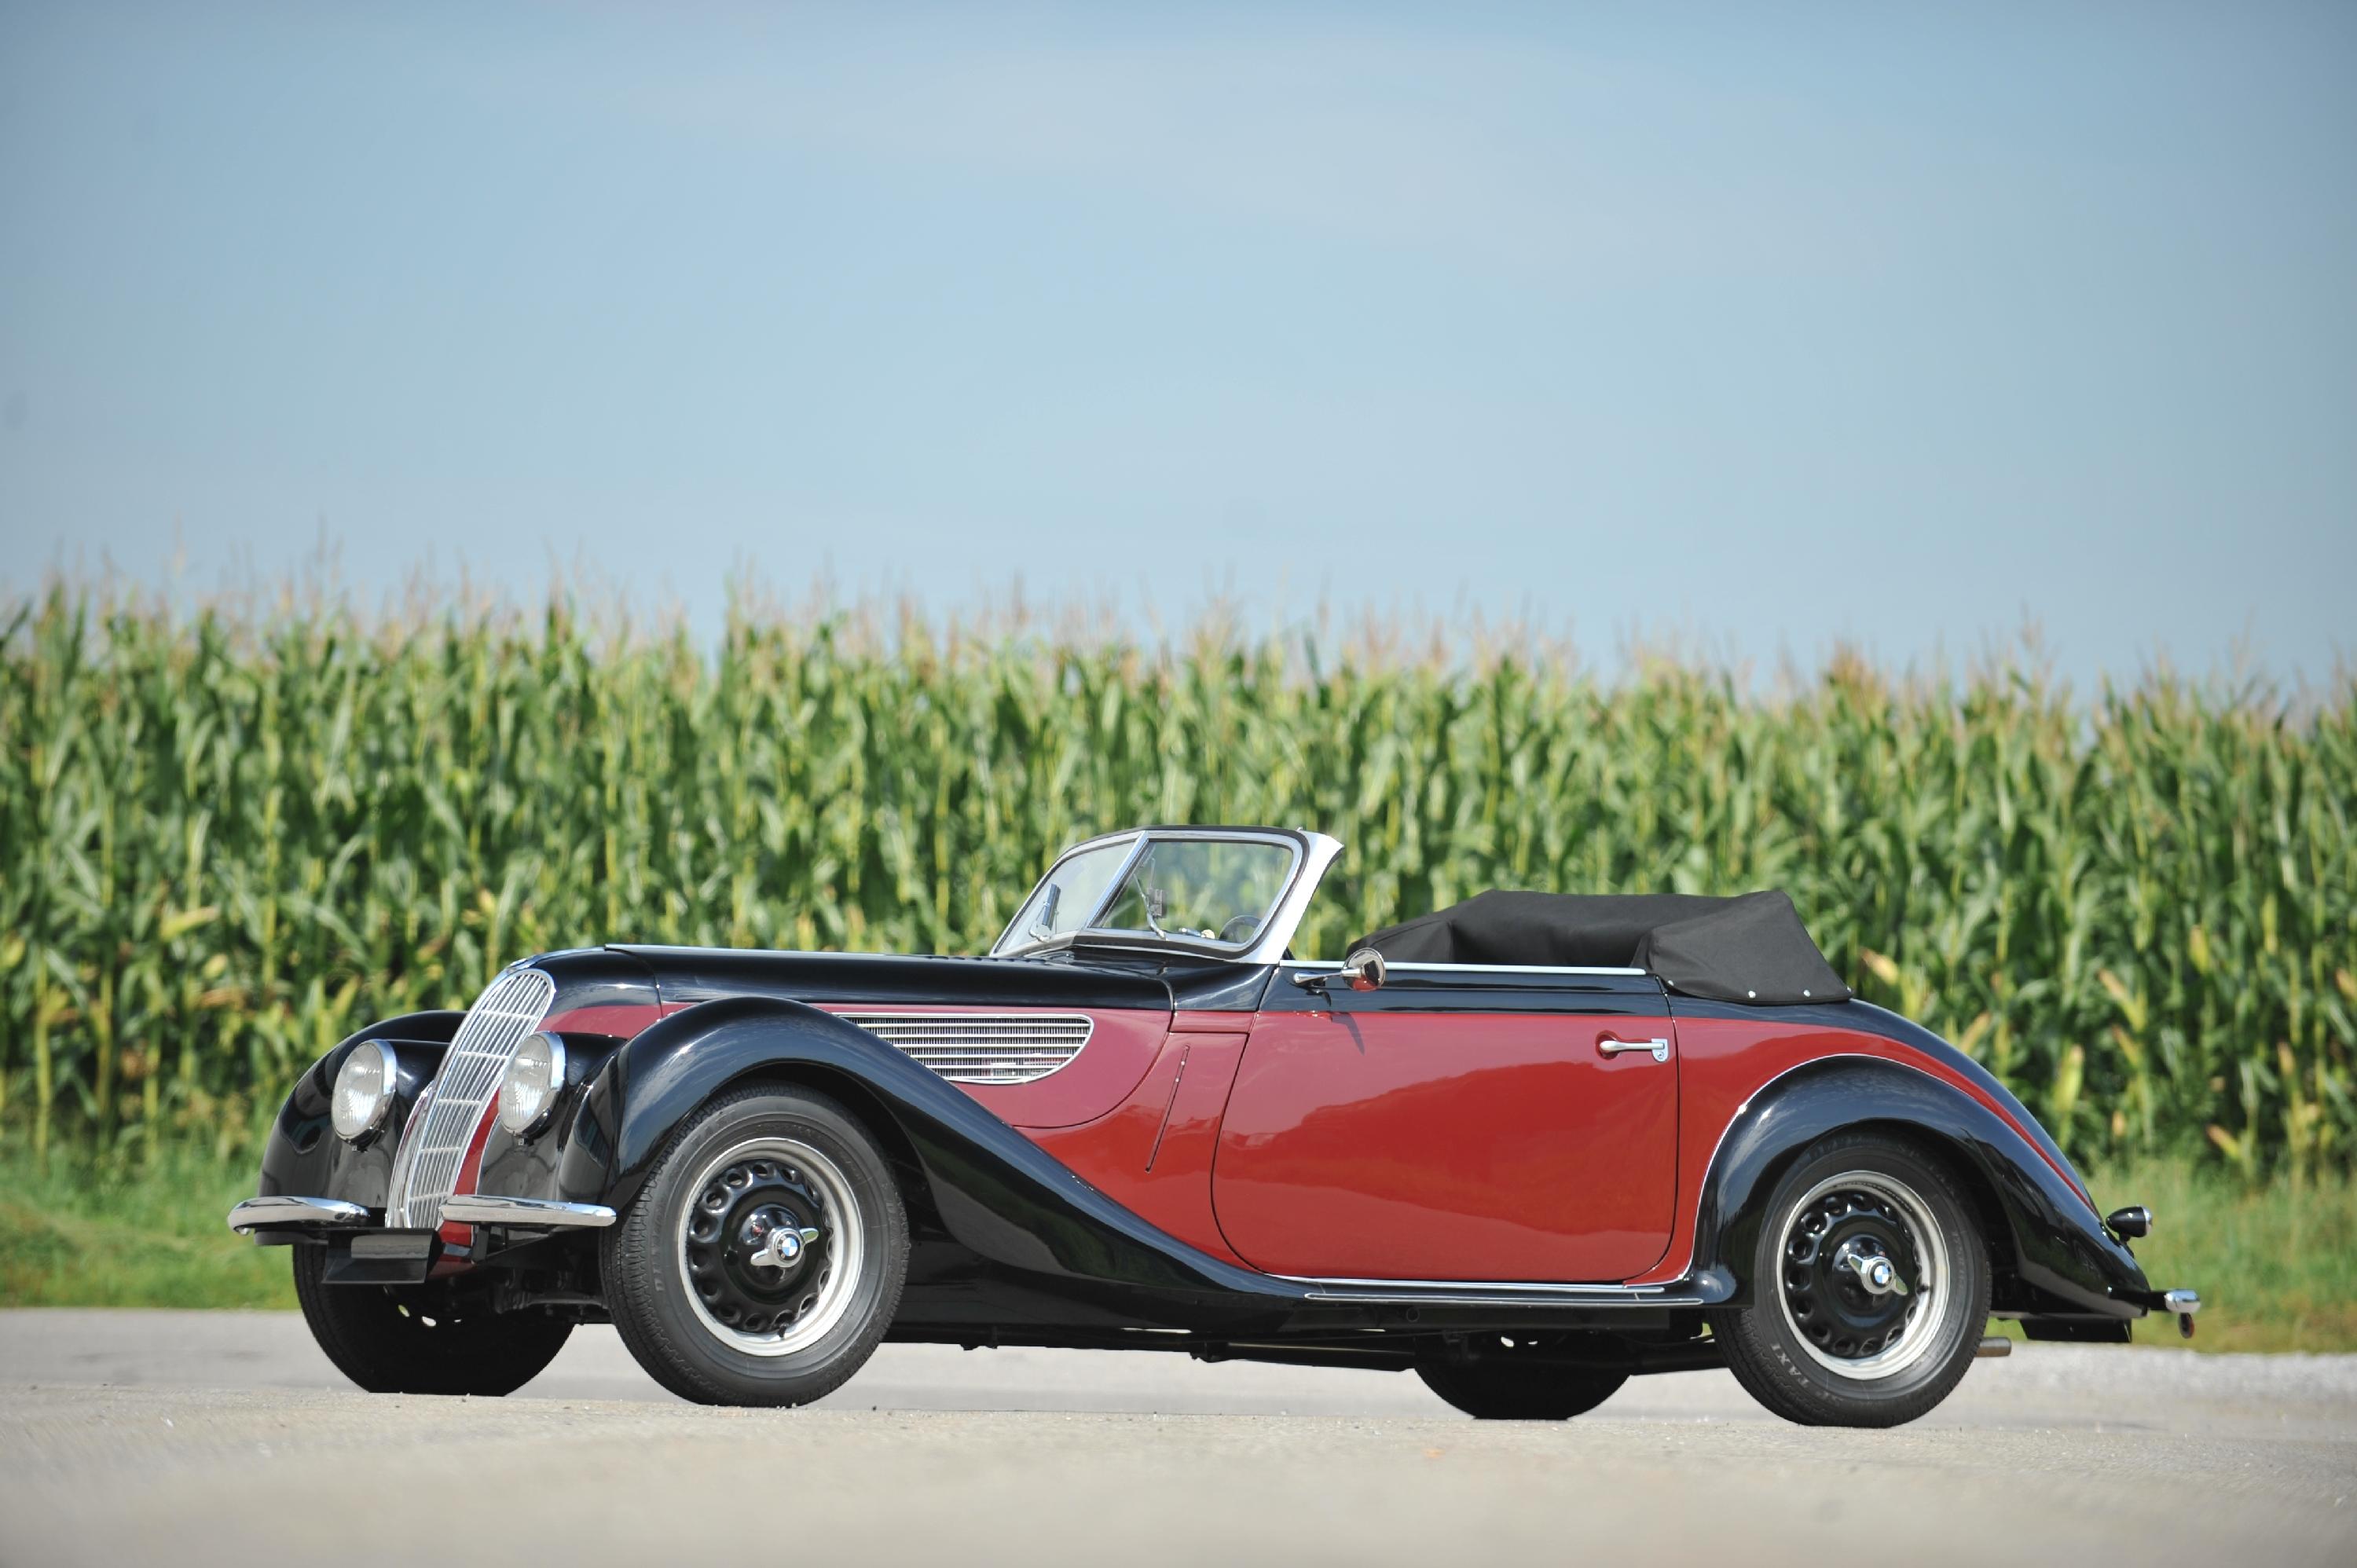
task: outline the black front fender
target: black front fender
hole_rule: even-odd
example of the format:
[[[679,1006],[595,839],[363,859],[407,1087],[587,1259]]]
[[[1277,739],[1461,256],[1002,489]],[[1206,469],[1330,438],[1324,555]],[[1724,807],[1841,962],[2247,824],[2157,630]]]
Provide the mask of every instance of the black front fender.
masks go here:
[[[1222,1262],[1163,1232],[1100,1192],[954,1086],[871,1034],[820,1010],[780,998],[734,997],[700,1004],[650,1026],[617,1052],[583,1097],[557,1173],[563,1197],[626,1209],[638,1198],[674,1132],[715,1096],[739,1083],[772,1079],[852,1089],[851,1098],[888,1117],[899,1142],[915,1159],[930,1206],[952,1240],[989,1265],[1060,1280],[1066,1288],[1149,1294],[1166,1302],[1168,1319],[1208,1327],[1277,1319],[1302,1303],[1303,1288]]]
[[[2124,1319],[2141,1316],[2151,1289],[2128,1247],[2110,1235],[2083,1198],[2019,1133],[1979,1101],[1921,1070],[1878,1058],[1850,1057],[1809,1063],[1775,1079],[1751,1098],[1726,1133],[1710,1164],[1697,1216],[1695,1271],[1731,1280],[1738,1303],[1750,1301],[1750,1274],[1770,1196],[1782,1174],[1810,1144],[1829,1133],[1869,1123],[1912,1134],[1954,1159],[1986,1209],[1983,1220],[2002,1231],[1989,1237],[2001,1271],[1994,1306],[2000,1311],[2086,1313]]]
[[[415,1098],[438,1072],[443,1056],[465,1015],[457,1011],[431,1011],[401,1015],[377,1022],[340,1041],[299,1077],[280,1111],[264,1147],[257,1192],[262,1196],[285,1195],[334,1198],[382,1209],[386,1200],[393,1155]],[[334,1134],[329,1121],[330,1098],[338,1072],[352,1048],[371,1038],[390,1043],[399,1069],[395,1100],[384,1124],[356,1145]]]

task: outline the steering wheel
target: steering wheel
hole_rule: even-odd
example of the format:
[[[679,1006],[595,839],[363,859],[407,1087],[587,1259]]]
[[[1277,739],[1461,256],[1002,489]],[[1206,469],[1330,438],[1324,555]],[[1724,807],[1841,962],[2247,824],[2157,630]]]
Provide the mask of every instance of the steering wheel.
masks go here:
[[[1261,924],[1261,917],[1248,913],[1233,917],[1220,929],[1218,940],[1224,943],[1239,943],[1248,940],[1256,932]]]

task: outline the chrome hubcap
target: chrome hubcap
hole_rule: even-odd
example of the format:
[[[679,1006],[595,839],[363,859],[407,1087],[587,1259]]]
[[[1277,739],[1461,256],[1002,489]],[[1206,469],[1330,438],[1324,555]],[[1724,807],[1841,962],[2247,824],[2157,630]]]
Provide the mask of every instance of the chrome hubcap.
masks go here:
[[[1925,1201],[1907,1184],[1881,1172],[1852,1171],[1816,1184],[1791,1207],[1783,1220],[1778,1301],[1785,1320],[1803,1351],[1820,1365],[1847,1380],[1870,1380],[1891,1377],[1917,1364],[1933,1350],[1943,1316],[1948,1259],[1944,1240]]]
[[[1846,1240],[1835,1251],[1831,1262],[1836,1271],[1846,1269],[1855,1273],[1862,1288],[1870,1295],[1910,1294],[1909,1286],[1900,1279],[1893,1262],[1880,1252],[1878,1242],[1867,1235]]]
[[[678,1222],[676,1256],[691,1305],[705,1329],[730,1349],[765,1358],[790,1355],[813,1345],[845,1316],[858,1279],[864,1249],[858,1211],[848,1178],[826,1155],[797,1139],[765,1138],[737,1144],[708,1161],[691,1188]]]
[[[782,1208],[772,1206],[757,1210],[746,1222],[739,1241],[748,1251],[746,1261],[750,1267],[783,1270],[798,1265],[808,1244],[819,1241],[824,1233],[817,1227],[801,1225],[796,1216]]]

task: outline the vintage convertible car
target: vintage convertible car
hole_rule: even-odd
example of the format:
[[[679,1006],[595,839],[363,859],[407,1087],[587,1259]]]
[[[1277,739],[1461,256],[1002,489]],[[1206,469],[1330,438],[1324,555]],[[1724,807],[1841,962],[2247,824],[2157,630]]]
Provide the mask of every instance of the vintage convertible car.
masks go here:
[[[1340,843],[1309,831],[1156,826],[1085,842],[1057,860],[986,958],[859,956],[619,946],[540,955],[500,973],[469,1010],[394,1016],[337,1046],[298,1080],[270,1136],[258,1190],[231,1225],[291,1251],[300,1305],[326,1355],[365,1390],[502,1394],[533,1379],[580,1322],[609,1321],[655,1379],[693,1401],[791,1406],[834,1391],[885,1340],[1184,1351],[1199,1358],[1415,1370],[1443,1399],[1477,1417],[1559,1419],[1596,1406],[1632,1374],[1725,1366],[1768,1408],[1801,1423],[1893,1425],[1934,1407],[1981,1350],[1989,1316],[2019,1318],[2029,1337],[2119,1342],[2147,1311],[2191,1323],[2193,1292],[2151,1288],[2126,1244],[2152,1223],[2141,1208],[2101,1217],[2067,1158],[2017,1100],[1969,1058],[1912,1023],[1850,996],[1781,895],[1589,898],[1497,892],[1362,939],[1343,963],[1296,961],[1287,946]]]

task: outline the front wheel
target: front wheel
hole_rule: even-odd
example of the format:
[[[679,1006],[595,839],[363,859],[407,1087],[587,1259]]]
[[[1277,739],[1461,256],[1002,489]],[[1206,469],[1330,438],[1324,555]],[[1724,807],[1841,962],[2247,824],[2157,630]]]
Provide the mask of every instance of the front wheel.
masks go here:
[[[307,1324],[328,1358],[357,1385],[367,1391],[418,1394],[504,1396],[531,1380],[553,1360],[571,1333],[572,1324],[535,1310],[496,1312],[481,1294],[469,1297],[447,1285],[392,1287],[324,1283],[327,1249],[301,1244],[292,1248],[296,1293]]]
[[[1777,1185],[1767,1206],[1751,1272],[1752,1305],[1713,1311],[1710,1324],[1738,1381],[1768,1410],[1802,1424],[1887,1427],[1915,1420],[1943,1402],[1968,1369],[1988,1315],[1991,1283],[1986,1250],[1966,1199],[1943,1163],[1910,1143],[1874,1133],[1835,1133],[1811,1147]]]
[[[1631,1375],[1626,1368],[1608,1364],[1584,1365],[1561,1359],[1571,1337],[1557,1335],[1477,1337],[1458,1358],[1419,1361],[1415,1370],[1431,1391],[1461,1412],[1481,1420],[1559,1421],[1587,1412],[1617,1391]]]
[[[759,1087],[727,1095],[705,1107],[675,1133],[628,1214],[605,1235],[602,1273],[609,1312],[624,1343],[651,1377],[683,1397],[704,1403],[791,1406],[819,1399],[850,1378],[870,1356],[892,1320],[905,1275],[909,1247],[905,1210],[889,1167],[866,1127],[831,1097],[800,1088]]]

